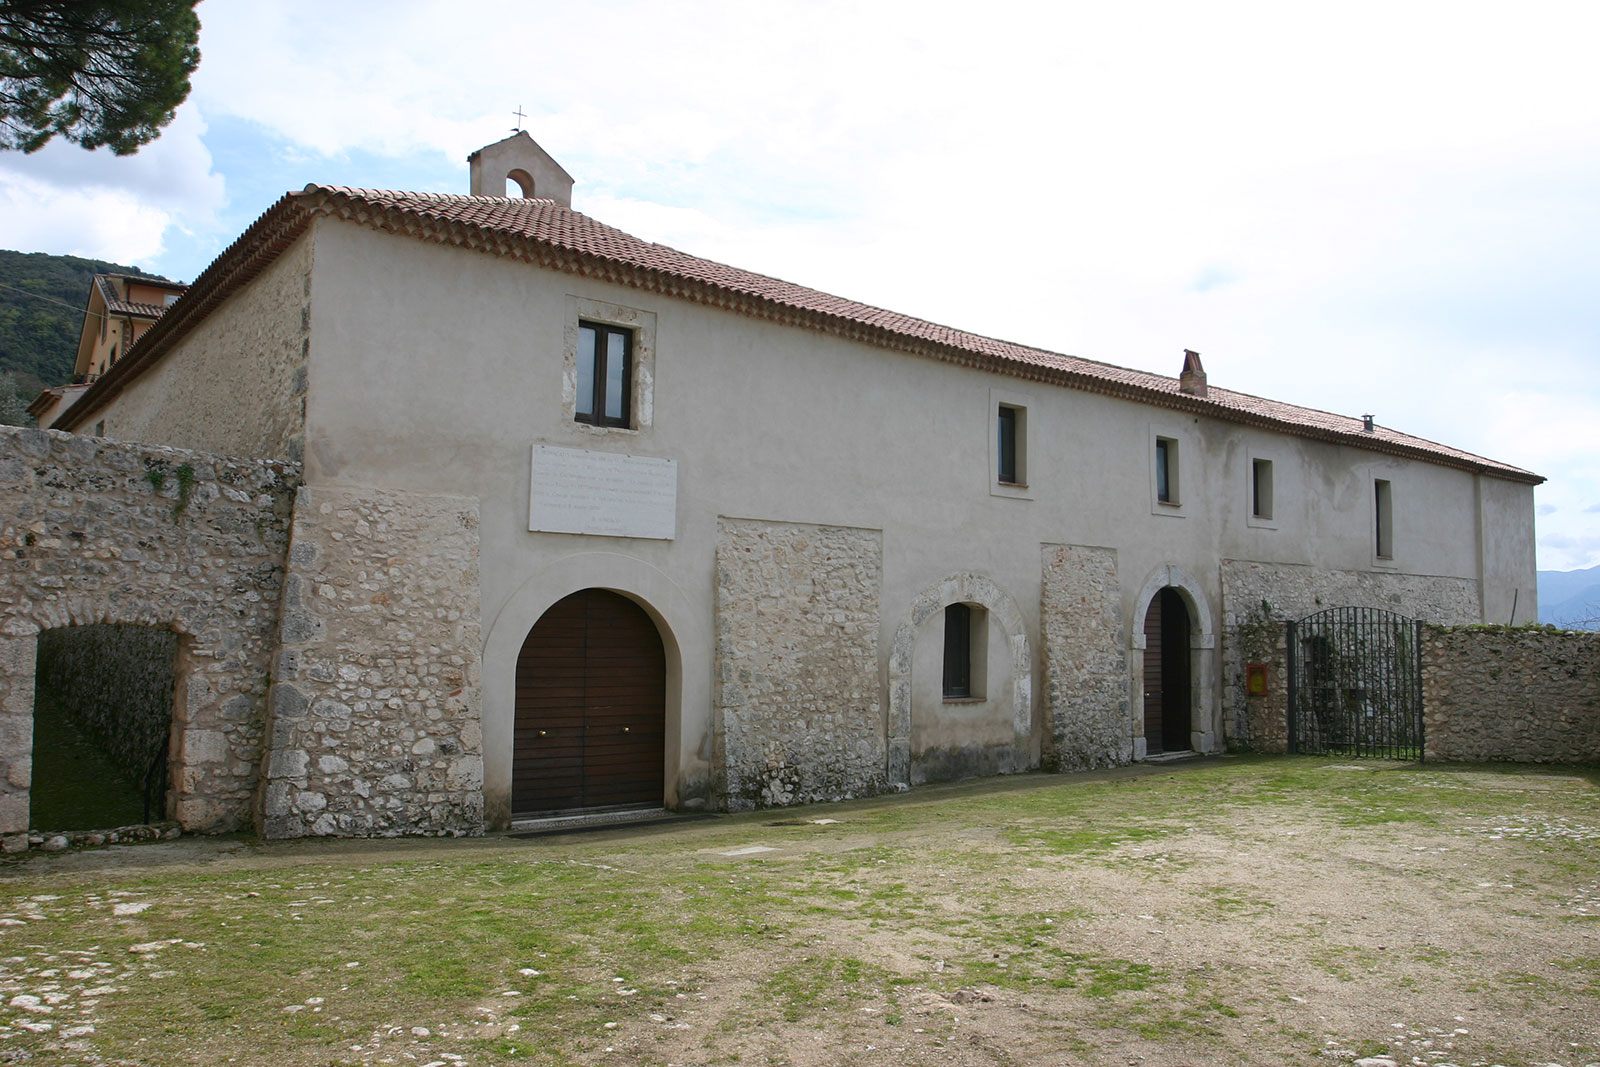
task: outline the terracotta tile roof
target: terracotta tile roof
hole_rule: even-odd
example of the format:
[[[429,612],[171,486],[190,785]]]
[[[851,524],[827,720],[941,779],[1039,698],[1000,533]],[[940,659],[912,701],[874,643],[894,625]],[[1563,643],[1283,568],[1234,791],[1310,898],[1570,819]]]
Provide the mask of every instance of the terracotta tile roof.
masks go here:
[[[163,314],[165,309],[160,306],[142,302],[120,300],[108,303],[108,310],[113,313],[148,318],[158,318]]]
[[[317,217],[333,217],[381,230],[507,257],[829,333],[872,344],[993,371],[1367,449],[1537,484],[1545,479],[1526,470],[1382,427],[1366,433],[1362,420],[1212,387],[1204,398],[1180,392],[1178,379],[998,340],[864,304],[648,242],[548,200],[375,190],[312,184],[279,200],[197,279],[186,296],[72,409],[70,422],[80,424],[202,315],[264,268]]]
[[[160,318],[166,310],[164,306],[124,299],[111,280],[114,277],[143,282],[153,282],[157,280],[131,275],[119,275],[97,274],[94,280],[105,302],[109,313],[134,316],[152,319]],[[172,287],[172,283],[159,282],[163,286]]]

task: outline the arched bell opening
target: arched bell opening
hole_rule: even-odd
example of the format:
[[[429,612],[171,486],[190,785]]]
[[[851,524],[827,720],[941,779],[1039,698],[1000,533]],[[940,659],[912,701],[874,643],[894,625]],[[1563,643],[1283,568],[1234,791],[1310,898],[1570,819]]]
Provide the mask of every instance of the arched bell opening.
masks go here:
[[[518,168],[510,171],[506,177],[506,194],[511,195],[511,186],[513,182],[520,190],[520,197],[525,198],[534,198],[536,194],[534,178],[525,170]]]

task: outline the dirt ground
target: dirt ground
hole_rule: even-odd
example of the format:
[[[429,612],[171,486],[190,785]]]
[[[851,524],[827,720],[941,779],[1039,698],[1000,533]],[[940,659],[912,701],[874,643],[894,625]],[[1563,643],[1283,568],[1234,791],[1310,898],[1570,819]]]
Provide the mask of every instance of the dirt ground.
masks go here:
[[[891,797],[670,825],[527,839],[262,844],[240,839],[197,839],[35,858],[0,868],[0,1062],[83,1063],[625,1063],[1208,1065],[1600,1065],[1600,794],[1593,772],[1249,758],[962,784]],[[253,955],[229,939],[261,907]],[[170,1003],[178,988],[209,991],[190,1015]],[[274,922],[301,930],[294,943],[266,941]]]

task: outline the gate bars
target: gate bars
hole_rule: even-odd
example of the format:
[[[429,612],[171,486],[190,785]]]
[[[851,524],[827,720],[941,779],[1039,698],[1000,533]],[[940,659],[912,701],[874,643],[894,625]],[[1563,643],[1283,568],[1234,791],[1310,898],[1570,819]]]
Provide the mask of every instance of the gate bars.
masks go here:
[[[1290,752],[1404,760],[1422,760],[1424,747],[1422,705],[1420,622],[1381,608],[1335,607],[1287,624],[1288,668],[1288,739]]]

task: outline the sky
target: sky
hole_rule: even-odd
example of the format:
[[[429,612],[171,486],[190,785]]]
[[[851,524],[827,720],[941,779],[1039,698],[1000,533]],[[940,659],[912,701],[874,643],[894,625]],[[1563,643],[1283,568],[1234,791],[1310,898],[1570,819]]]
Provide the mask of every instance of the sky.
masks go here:
[[[723,2],[326,0],[203,0],[200,61],[190,97],[159,140],[125,159],[56,142],[31,155],[0,151],[0,248],[102,257],[189,282],[280,195],[311,183],[466,193],[468,153],[522,126],[575,177],[574,207],[611,225],[682,250],[963,329],[1084,357],[1176,376],[1186,347],[1202,353],[1211,384],[1355,416],[1532,470],[1550,479],[1536,490],[1539,568],[1565,570],[1600,565],[1600,62],[1600,4],[1582,3],[1174,3]]]

